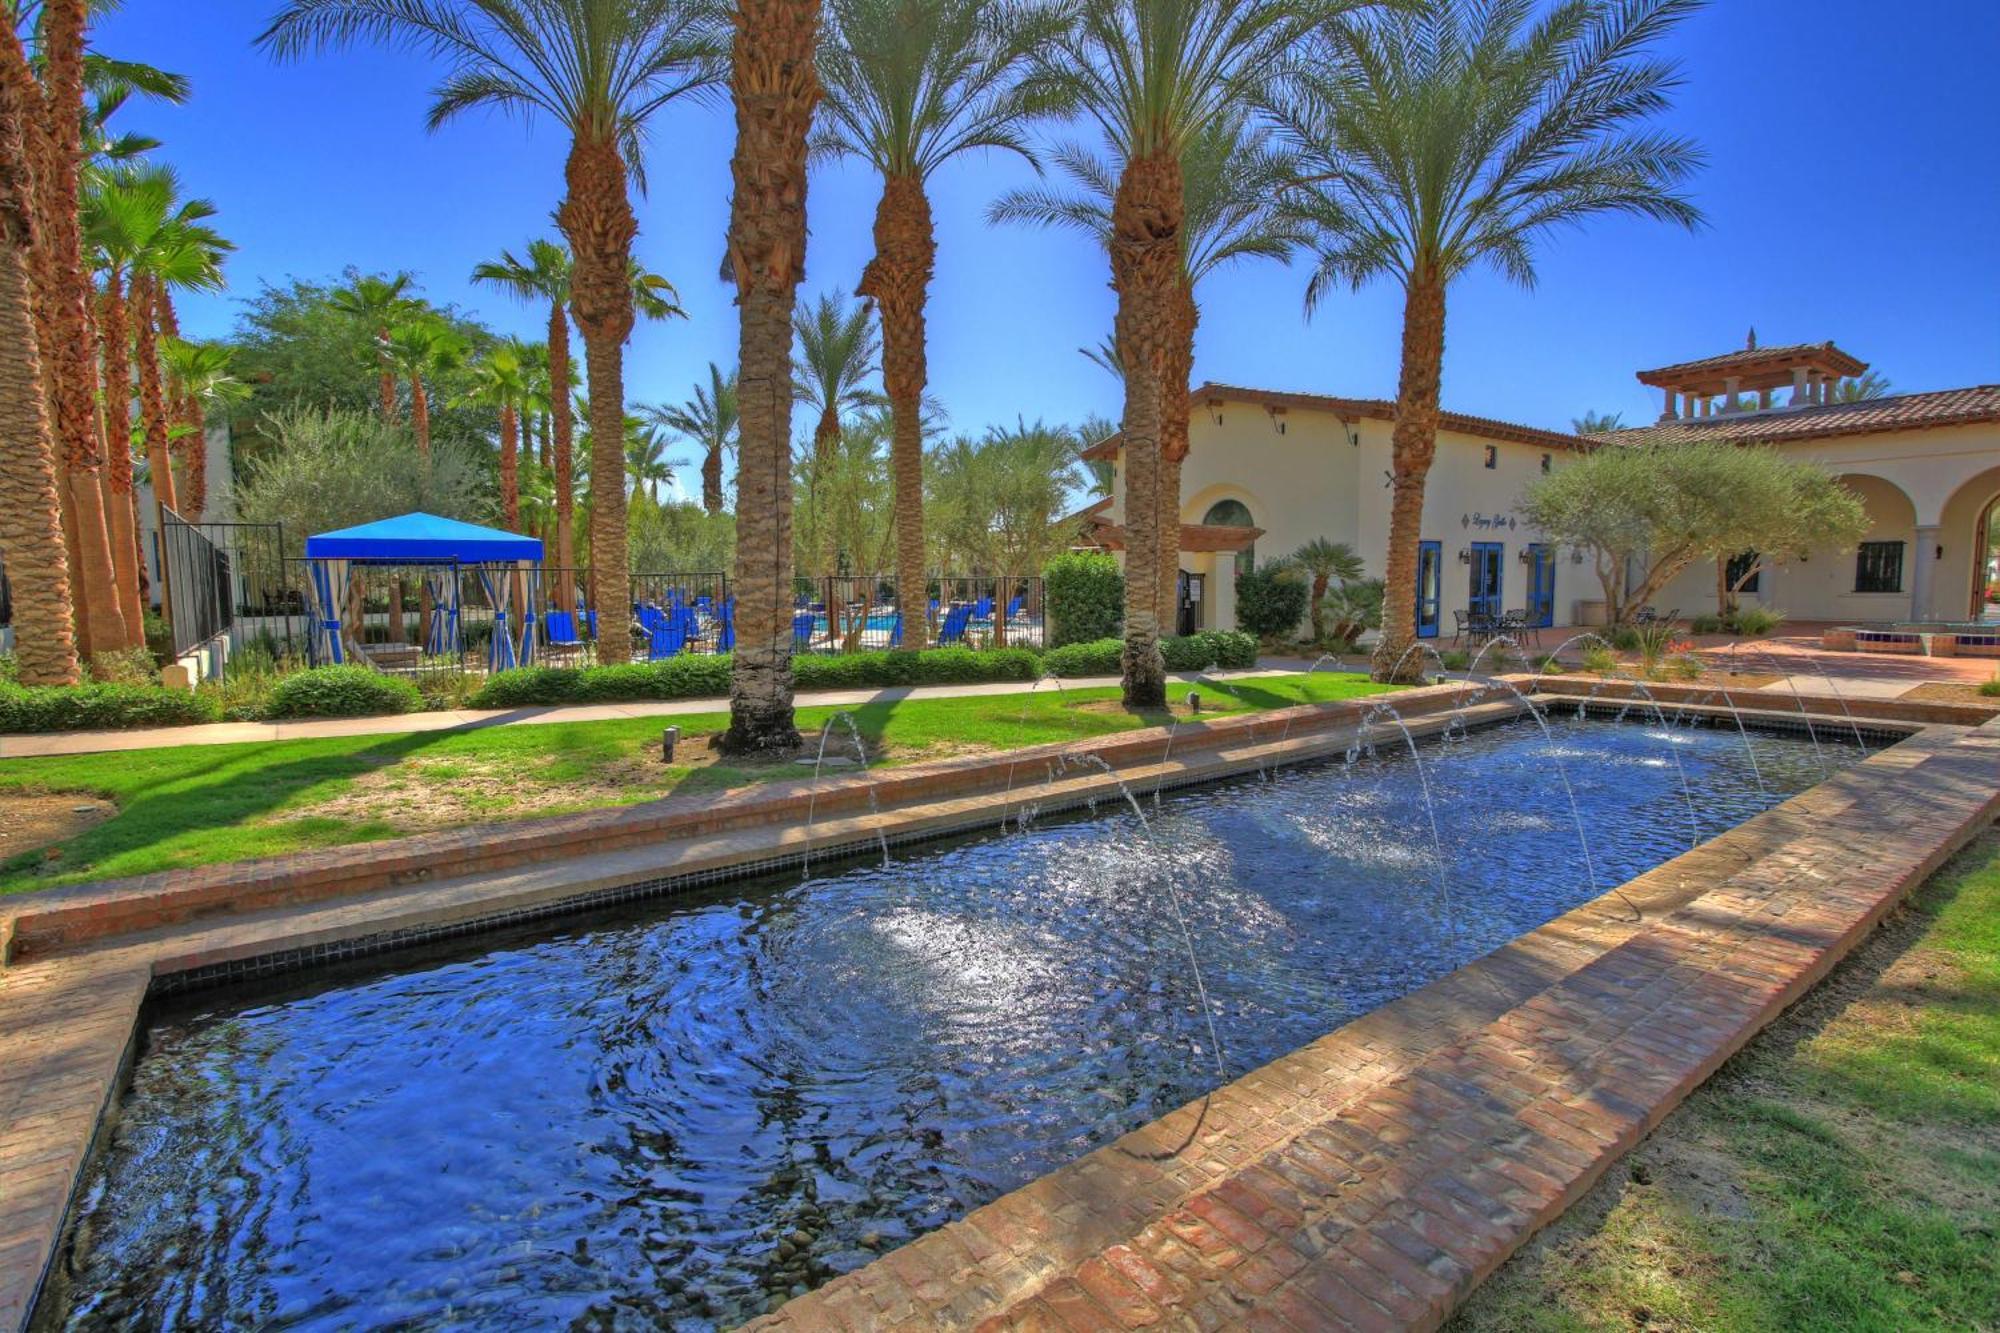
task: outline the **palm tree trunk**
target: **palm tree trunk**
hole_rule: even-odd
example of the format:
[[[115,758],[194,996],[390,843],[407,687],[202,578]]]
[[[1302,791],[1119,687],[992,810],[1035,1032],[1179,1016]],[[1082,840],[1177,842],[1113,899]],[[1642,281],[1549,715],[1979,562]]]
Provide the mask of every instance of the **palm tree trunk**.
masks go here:
[[[191,521],[201,522],[206,509],[206,422],[203,407],[195,394],[184,386],[170,386],[170,420],[184,430],[177,451],[181,458],[183,486],[178,488],[184,507],[183,511]],[[181,336],[177,313],[170,290],[161,289],[159,302],[160,330],[164,336],[178,340]]]
[[[515,407],[503,404],[500,414],[501,449],[499,467],[499,477],[504,525],[509,531],[519,529],[518,447],[518,420]]]
[[[1407,652],[1414,639],[1417,558],[1422,529],[1425,482],[1435,452],[1445,328],[1445,285],[1440,273],[1426,265],[1411,276],[1407,289],[1396,418],[1392,438],[1392,501],[1386,565],[1383,622],[1373,660],[1373,678],[1378,682],[1411,681],[1421,675],[1421,663]]]
[[[395,421],[396,413],[396,383],[395,374],[389,360],[386,344],[391,331],[385,326],[377,330],[378,348],[378,396],[381,418],[386,423]]]
[[[1161,630],[1164,634],[1178,633],[1181,506],[1181,468],[1190,446],[1190,382],[1193,368],[1194,340],[1199,317],[1192,285],[1183,266],[1175,287],[1173,337],[1167,349],[1163,391],[1163,416],[1161,430],[1161,459],[1158,485],[1161,565],[1157,592]]]
[[[134,277],[135,350],[139,381],[141,418],[150,475],[156,501],[167,509],[181,510],[171,467],[169,431],[158,352],[156,318],[158,291],[157,279]]]
[[[829,406],[821,415],[815,429],[813,444],[813,463],[809,483],[809,495],[816,541],[816,573],[823,577],[831,577],[837,574],[838,545],[835,524],[823,490],[835,463],[842,432],[836,407]]]
[[[417,447],[421,456],[428,458],[431,444],[431,424],[428,395],[420,372],[413,371],[410,375],[412,406],[412,421]]]
[[[875,300],[881,313],[884,387],[891,406],[891,463],[895,544],[895,569],[905,649],[928,647],[923,494],[922,401],[927,382],[926,307],[936,250],[931,209],[919,176],[887,177],[874,224],[875,256],[864,271],[858,292]]]
[[[806,253],[807,138],[820,90],[815,63],[820,13],[819,0],[739,0],[734,12],[730,84],[737,125],[728,259],[739,302],[740,398],[735,582],[737,637],[731,679],[731,725],[720,745],[728,753],[793,749],[801,743],[794,720],[789,596],[792,572],[790,425],[792,402],[792,313]]]
[[[99,302],[99,340],[102,350],[103,411],[106,452],[107,505],[114,574],[121,599],[121,610],[128,624],[143,624],[139,571],[141,559],[130,441],[131,339],[123,273],[115,266],[108,271]]]
[[[557,215],[573,253],[572,308],[585,340],[592,449],[590,489],[591,603],[600,613],[599,661],[620,664],[630,657],[630,639],[626,628],[630,607],[627,499],[625,492],[623,346],[633,324],[629,250],[638,228],[628,199],[626,166],[612,140],[578,135],[566,165],[567,196]]]
[[[92,653],[119,650],[139,643],[140,627],[127,624],[118,594],[102,489],[103,450],[96,404],[97,372],[94,344],[88,334],[90,283],[82,258],[78,206],[78,177],[83,100],[84,0],[47,0],[43,19],[47,96],[41,108],[45,159],[38,183],[37,205],[40,243],[49,251],[50,342],[41,347],[43,371],[52,381],[55,410],[52,425],[57,448],[63,453],[82,591],[80,615],[89,625],[85,637]]]
[[[0,440],[0,549],[11,558],[15,653],[20,681],[28,686],[77,684],[79,672],[61,509],[33,309],[29,261],[34,232],[32,192],[24,144],[34,88],[11,24],[4,36],[6,73],[0,80]]]
[[[557,563],[564,572],[557,581],[556,596],[560,610],[574,611],[574,552],[573,423],[570,391],[569,323],[562,303],[551,305],[548,337],[553,455],[553,475]]]
[[[706,513],[712,516],[722,511],[724,501],[723,488],[723,450],[721,442],[711,442],[705,453],[702,466],[703,507]]]
[[[1180,236],[1183,206],[1182,168],[1176,155],[1165,152],[1127,162],[1113,204],[1111,247],[1113,285],[1119,296],[1115,335],[1126,368],[1123,442],[1126,464],[1125,524],[1127,529],[1123,693],[1127,707],[1165,707],[1165,670],[1159,644],[1158,589],[1161,565],[1159,481],[1164,379],[1175,325],[1174,296],[1181,269]]]

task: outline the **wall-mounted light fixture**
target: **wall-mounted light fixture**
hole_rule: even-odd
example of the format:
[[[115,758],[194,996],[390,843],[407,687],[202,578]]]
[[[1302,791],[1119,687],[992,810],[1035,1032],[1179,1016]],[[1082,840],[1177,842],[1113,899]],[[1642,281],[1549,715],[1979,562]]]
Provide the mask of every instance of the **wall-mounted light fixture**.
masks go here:
[[[1339,419],[1351,447],[1359,448],[1359,434],[1352,421],[1344,417]]]
[[[1524,545],[1517,551],[1517,560],[1524,565],[1533,563],[1534,559],[1534,553],[1529,546]]]
[[[1470,565],[1471,559],[1469,548],[1460,548],[1457,554],[1459,563],[1466,565]]]
[[[1285,418],[1287,409],[1279,405],[1269,405],[1267,410],[1277,434],[1282,435],[1286,433],[1286,423]]]
[[[1219,425],[1223,424],[1222,408],[1225,400],[1218,397],[1212,397],[1207,399],[1205,404],[1210,413],[1215,424]]]

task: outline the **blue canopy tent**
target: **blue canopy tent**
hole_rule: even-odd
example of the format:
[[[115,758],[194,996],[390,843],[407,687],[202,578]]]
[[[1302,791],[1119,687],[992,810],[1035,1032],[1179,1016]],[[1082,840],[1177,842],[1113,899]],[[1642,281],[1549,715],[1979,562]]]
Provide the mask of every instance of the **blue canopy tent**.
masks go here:
[[[543,545],[539,539],[418,512],[306,538],[305,553],[314,608],[313,645],[317,659],[336,664],[350,659],[350,630],[341,624],[358,566],[429,566],[424,582],[433,599],[431,622],[426,628],[426,649],[435,655],[459,649],[458,568],[473,567],[494,611],[494,632],[489,649],[489,667],[495,671],[532,661]]]

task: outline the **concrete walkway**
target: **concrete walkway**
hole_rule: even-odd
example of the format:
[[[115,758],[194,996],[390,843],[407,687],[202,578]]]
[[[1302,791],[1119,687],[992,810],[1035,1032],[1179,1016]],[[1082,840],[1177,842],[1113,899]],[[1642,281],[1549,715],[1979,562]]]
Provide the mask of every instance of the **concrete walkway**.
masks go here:
[[[0,736],[0,759],[69,755],[176,747],[446,731],[467,731],[499,726],[593,722],[727,712],[727,698],[698,698],[680,700],[488,710],[447,710],[376,717],[206,724],[186,727]],[[1118,676],[1043,681],[877,688],[801,693],[795,699],[798,707],[846,707],[911,700],[1026,694],[1037,689],[1047,692],[1119,685]],[[1171,674],[1178,681],[1251,679],[1295,674],[1293,669],[1265,667],[1255,669]]]

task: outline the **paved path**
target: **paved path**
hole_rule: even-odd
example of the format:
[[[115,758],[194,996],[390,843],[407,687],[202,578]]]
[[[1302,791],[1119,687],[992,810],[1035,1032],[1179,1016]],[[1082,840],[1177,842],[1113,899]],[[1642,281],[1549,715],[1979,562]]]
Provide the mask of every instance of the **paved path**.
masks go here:
[[[498,726],[591,722],[725,712],[729,702],[721,697],[665,701],[487,710],[449,710],[376,717],[304,720],[272,723],[219,723],[183,727],[0,736],[0,759],[190,746],[442,731],[468,731]],[[1024,682],[876,688],[800,693],[795,701],[799,707],[825,706],[848,707],[906,700],[1025,694],[1038,689],[1047,692],[1119,685],[1118,676]],[[1173,674],[1179,681],[1250,679],[1294,674],[1289,668],[1267,667],[1248,670]]]

